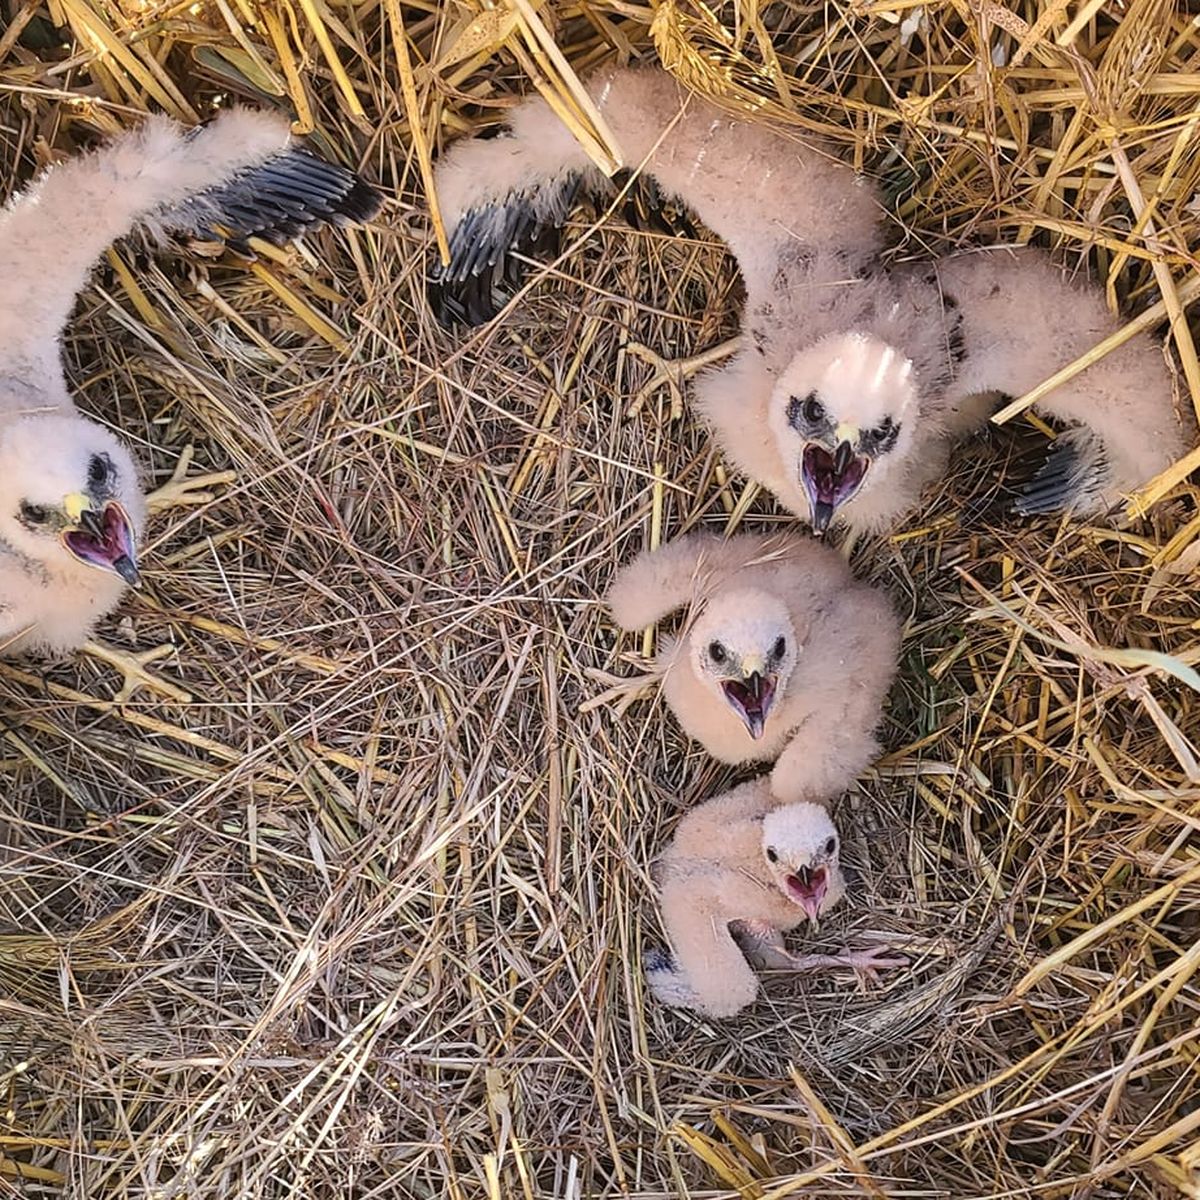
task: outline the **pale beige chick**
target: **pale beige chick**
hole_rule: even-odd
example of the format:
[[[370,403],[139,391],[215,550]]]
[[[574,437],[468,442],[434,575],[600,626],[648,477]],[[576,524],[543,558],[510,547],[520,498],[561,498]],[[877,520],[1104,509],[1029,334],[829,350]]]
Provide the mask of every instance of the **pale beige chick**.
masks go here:
[[[147,507],[134,460],[120,438],[77,412],[61,368],[60,338],[76,298],[100,255],[113,240],[136,230],[154,241],[175,238],[223,242],[245,250],[246,238],[284,241],[322,223],[364,219],[378,209],[378,196],[349,171],[311,156],[293,143],[287,118],[268,113],[232,108],[200,130],[189,130],[156,116],[96,150],[53,166],[0,211],[0,484],[0,655],[33,652],[57,654],[84,646],[98,620],[116,608],[128,586],[139,583],[138,551]]]
[[[814,539],[796,534],[741,534],[728,539],[700,532],[676,540],[657,551],[643,553],[621,569],[607,597],[615,622],[626,630],[642,629],[685,605],[690,611],[678,638],[663,638],[658,658],[665,700],[686,732],[716,758],[729,763],[778,760],[770,779],[778,800],[826,802],[849,786],[877,756],[880,711],[896,670],[901,626],[886,595],[855,580],[842,556]]]
[[[940,481],[955,443],[990,418],[998,394],[1020,395],[1071,363],[1119,327],[1099,288],[1084,279],[1070,280],[1039,250],[973,252],[925,264],[893,266],[882,259],[877,191],[820,146],[720,111],[659,70],[602,71],[588,81],[589,91],[623,150],[642,202],[624,210],[689,208],[728,243],[747,284],[741,348],[725,365],[698,378],[694,400],[728,459],[750,478],[766,487],[819,534],[838,525],[856,532],[885,532],[920,509],[923,495]],[[573,204],[586,192],[602,204],[619,199],[548,105],[534,96],[510,112],[508,136],[459,143],[438,168],[438,191],[451,235],[451,263],[431,278],[431,300],[442,319],[475,323],[492,318],[519,282],[527,257],[552,251]],[[1095,518],[1182,456],[1195,430],[1189,415],[1175,411],[1172,375],[1157,339],[1142,333],[1041,398],[1037,412],[1068,427],[1012,507],[1020,514],[1064,511]]]
[[[773,964],[796,970],[840,968],[867,974],[886,967],[904,965],[905,960],[874,951],[798,956],[785,951],[781,934],[807,921],[814,924],[845,895],[838,834],[825,807],[807,803],[778,806],[762,776],[695,808],[685,815],[656,867],[662,915],[670,946],[670,960],[649,959],[645,976],[652,993],[664,1004],[693,1009],[713,1017],[731,1017],[753,1002],[758,992],[758,978],[735,939],[734,930],[763,944]]]

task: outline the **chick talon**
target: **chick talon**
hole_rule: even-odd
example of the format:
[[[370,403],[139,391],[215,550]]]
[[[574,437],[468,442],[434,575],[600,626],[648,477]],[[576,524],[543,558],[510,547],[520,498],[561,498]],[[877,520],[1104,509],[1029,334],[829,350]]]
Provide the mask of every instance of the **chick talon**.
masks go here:
[[[734,338],[691,356],[673,360],[664,358],[648,346],[634,342],[626,343],[625,352],[653,367],[655,372],[651,379],[639,389],[626,409],[625,418],[632,419],[640,412],[649,398],[659,387],[667,386],[671,397],[670,420],[674,422],[682,419],[684,413],[682,384],[695,373],[732,355],[741,346],[741,337]]]
[[[175,648],[172,644],[163,644],[142,652],[125,651],[103,642],[90,640],[81,647],[81,651],[91,657],[116,668],[123,675],[124,683],[114,697],[114,702],[119,705],[130,701],[140,688],[147,688],[181,704],[191,703],[191,693],[145,669],[148,665],[161,659],[174,652]]]
[[[188,478],[187,473],[194,456],[194,446],[190,444],[184,448],[168,481],[146,497],[147,509],[154,514],[171,508],[208,503],[214,499],[214,493],[206,489],[236,482],[237,474],[231,470],[208,473]]]

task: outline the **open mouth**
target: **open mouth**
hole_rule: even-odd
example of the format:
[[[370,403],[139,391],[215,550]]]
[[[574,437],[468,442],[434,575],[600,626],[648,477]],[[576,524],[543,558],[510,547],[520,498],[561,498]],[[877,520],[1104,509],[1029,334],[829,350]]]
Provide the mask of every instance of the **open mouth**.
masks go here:
[[[862,485],[869,465],[868,458],[854,455],[849,442],[842,442],[833,455],[815,443],[808,443],[803,451],[801,477],[810,501],[813,532],[821,535],[827,530],[836,509],[854,496]]]
[[[63,540],[69,550],[84,563],[116,574],[132,586],[140,584],[140,573],[137,566],[135,540],[131,523],[123,507],[117,501],[109,501],[99,513],[94,510],[86,510],[80,517],[79,526],[64,533]]]
[[[757,740],[762,734],[773,700],[775,689],[774,676],[764,676],[754,672],[745,680],[724,680],[721,686],[728,702],[741,718],[752,738]]]
[[[808,916],[811,922],[816,923],[828,886],[826,871],[824,867],[810,868],[802,868],[786,877],[784,882],[788,898],[801,907]]]

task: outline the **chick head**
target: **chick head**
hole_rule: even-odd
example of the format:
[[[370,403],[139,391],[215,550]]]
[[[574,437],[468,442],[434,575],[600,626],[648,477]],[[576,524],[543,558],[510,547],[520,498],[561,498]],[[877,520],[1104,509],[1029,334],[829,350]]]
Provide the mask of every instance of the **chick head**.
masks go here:
[[[789,471],[793,469],[809,501],[812,531],[822,535],[835,519],[839,509],[864,490],[884,486],[887,476],[904,460],[912,441],[918,405],[912,363],[898,349],[872,336],[853,333],[830,336],[797,354],[781,374],[772,393],[769,408],[770,427]]]
[[[129,584],[138,584],[137,545],[146,510],[132,457],[118,439],[103,427],[75,413],[48,412],[24,415],[0,430],[0,538],[12,549],[52,575],[76,570],[80,564],[115,574]]]
[[[827,810],[819,804],[801,802],[773,809],[763,820],[762,850],[766,867],[774,883],[785,897],[804,911],[814,926],[820,915],[838,903],[845,893],[845,881],[839,863],[840,844],[836,829]]]
[[[701,681],[727,704],[755,740],[762,736],[769,716],[786,688],[802,648],[786,606],[775,596],[759,589],[741,588],[725,591],[710,599],[692,626],[689,637],[694,670]]]

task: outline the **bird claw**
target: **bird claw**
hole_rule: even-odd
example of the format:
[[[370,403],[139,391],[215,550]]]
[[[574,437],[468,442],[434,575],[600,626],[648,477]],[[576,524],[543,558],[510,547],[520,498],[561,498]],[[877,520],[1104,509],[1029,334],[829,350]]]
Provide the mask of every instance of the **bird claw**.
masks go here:
[[[879,971],[910,965],[906,957],[889,952],[886,947],[873,947],[865,950],[844,950],[838,955],[811,954],[807,955],[795,955],[782,952],[790,960],[789,968],[796,971],[849,969],[855,973],[864,991],[868,985],[879,984]]]
[[[885,947],[875,947],[862,951],[844,951],[834,958],[841,960],[841,964],[853,970],[864,992],[869,986],[879,985],[879,972],[886,969],[903,967],[909,965],[909,960],[901,955],[889,956]]]
[[[684,415],[682,385],[691,375],[729,356],[739,348],[742,339],[735,338],[692,356],[671,360],[665,359],[652,349],[640,343],[630,342],[625,345],[626,352],[654,368],[654,374],[648,382],[639,388],[626,410],[625,419],[632,419],[640,412],[649,398],[659,387],[666,386],[669,390],[671,398],[670,421],[679,421]]]
[[[594,668],[589,668],[584,672],[594,681],[608,685],[604,691],[579,704],[579,712],[584,713],[597,708],[612,706],[615,717],[620,718],[639,699],[648,694],[662,677],[661,671],[653,670],[629,677],[616,676]]]
[[[237,473],[231,470],[209,473],[187,479],[187,472],[194,456],[194,446],[189,445],[184,448],[168,481],[146,497],[148,511],[155,513],[171,508],[207,503],[214,499],[214,493],[205,489],[235,482]]]
[[[123,675],[124,683],[113,699],[116,704],[123,704],[131,700],[138,690],[143,687],[180,703],[191,703],[192,697],[190,693],[147,670],[147,666],[173,652],[175,647],[169,644],[164,644],[142,652],[125,651],[105,643],[89,640],[80,649],[89,656],[116,668]]]

